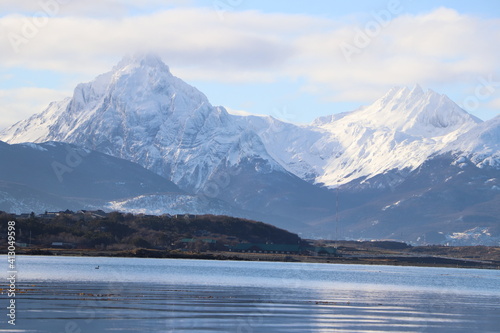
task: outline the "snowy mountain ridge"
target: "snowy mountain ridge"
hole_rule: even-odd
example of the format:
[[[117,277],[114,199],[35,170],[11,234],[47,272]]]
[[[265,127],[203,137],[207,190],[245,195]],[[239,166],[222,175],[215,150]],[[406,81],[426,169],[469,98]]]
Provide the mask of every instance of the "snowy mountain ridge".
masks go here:
[[[416,85],[411,89],[397,86],[372,104],[350,112],[319,118],[309,125],[300,126],[280,121],[272,117],[235,115],[230,114],[222,107],[213,107],[204,94],[173,75],[160,58],[152,55],[136,55],[125,58],[109,72],[98,76],[94,81],[78,85],[72,98],[50,104],[46,110],[1,132],[0,139],[10,143],[56,141],[81,144],[91,149],[136,162],[178,184],[181,188],[191,191],[200,191],[216,170],[238,165],[243,162],[258,159],[267,165],[259,170],[289,172],[309,182],[323,184],[331,187],[357,180],[366,184],[371,177],[398,169],[402,176],[420,165],[433,154],[454,151],[475,154],[477,162],[498,165],[498,120],[485,123],[463,110],[446,96]]]
[[[482,121],[463,110],[446,96],[430,90],[424,91],[417,85],[411,90],[405,87],[393,88],[384,96],[370,105],[357,110],[316,119],[311,125],[298,126],[282,123],[276,120],[267,123],[255,117],[247,117],[248,121],[259,134],[265,143],[269,153],[289,171],[306,180],[327,185],[332,187],[362,178],[366,179],[393,169],[412,171],[435,153],[449,151],[451,146],[460,136],[478,126]]]
[[[159,58],[148,55],[128,57],[124,59],[108,73],[98,76],[93,82],[77,85],[72,98],[58,103],[52,103],[45,111],[15,125],[1,134],[2,139],[9,143],[57,141],[79,144],[104,153],[136,162],[176,183],[183,188],[192,191],[201,189],[214,171],[223,164],[227,166],[258,157],[267,163],[267,170],[284,170],[267,153],[265,147],[255,133],[238,125],[223,107],[212,107],[204,94],[171,74],[168,68]]]
[[[107,170],[103,178],[112,178],[130,161],[141,165],[163,181],[169,181],[183,192],[146,191],[121,180],[109,185],[110,194],[117,194],[115,187],[132,194],[107,198],[103,207],[101,199],[95,208],[156,214],[188,211],[194,213],[221,213],[265,221],[312,237],[319,234],[333,236],[338,213],[343,224],[345,237],[400,239],[415,242],[424,234],[444,243],[444,235],[460,235],[468,230],[487,230],[494,237],[500,237],[499,211],[500,190],[500,116],[484,122],[467,113],[447,97],[430,90],[425,91],[417,85],[412,88],[396,87],[370,105],[351,111],[319,118],[308,125],[296,125],[267,116],[228,113],[224,107],[212,106],[204,94],[173,75],[159,57],[148,55],[138,55],[125,58],[109,72],[98,76],[94,81],[77,85],[72,97],[49,105],[45,110],[0,132],[0,139],[9,143],[42,142],[53,141],[73,144],[93,151],[121,158],[128,161],[116,161],[116,169],[89,157],[82,159],[82,165],[89,175],[80,184],[91,181],[93,168]],[[18,186],[19,179],[9,178],[0,181],[0,203],[10,210],[19,211],[58,207],[65,209],[74,203],[68,193],[54,193],[61,185],[65,189],[90,190],[86,195],[93,202],[101,191],[88,186],[72,185],[69,178],[62,184],[49,181],[55,174],[48,166],[43,175],[35,177],[35,172],[28,170],[29,184]],[[19,151],[28,150],[28,155],[12,154],[9,172],[16,173],[20,165],[32,166],[43,149],[52,149],[52,144],[18,145]],[[340,185],[340,212],[336,211],[337,192],[329,189]],[[41,192],[33,192],[30,183],[47,182],[40,185]],[[62,145],[56,159],[64,161],[66,153]],[[47,166],[55,159],[45,157]]]
[[[457,161],[466,157],[479,167],[491,167],[500,168],[500,116],[496,116],[496,117],[486,122],[481,123],[469,131],[460,135],[458,139],[448,144],[443,150],[455,152],[458,157]]]

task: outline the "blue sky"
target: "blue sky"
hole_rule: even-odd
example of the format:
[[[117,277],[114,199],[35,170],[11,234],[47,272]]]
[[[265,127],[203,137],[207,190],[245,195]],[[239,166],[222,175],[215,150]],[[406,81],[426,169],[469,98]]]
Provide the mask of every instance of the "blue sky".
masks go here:
[[[91,80],[99,74],[108,71],[126,54],[146,50],[159,54],[173,73],[204,92],[214,105],[222,105],[231,110],[270,115],[290,122],[307,123],[319,116],[351,110],[374,101],[392,87],[419,85],[447,95],[469,112],[485,120],[497,116],[500,105],[500,1],[427,1],[405,0],[338,1],[188,0],[150,0],[139,2],[128,0],[39,0],[6,0],[0,7],[0,129],[41,110],[51,102],[71,95],[76,84]]]

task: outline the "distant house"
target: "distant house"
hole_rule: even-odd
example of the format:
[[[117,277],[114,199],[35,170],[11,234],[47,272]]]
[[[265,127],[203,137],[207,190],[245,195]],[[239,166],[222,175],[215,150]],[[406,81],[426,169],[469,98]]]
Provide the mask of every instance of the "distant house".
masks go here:
[[[56,217],[61,213],[59,212],[47,212],[47,211],[43,214],[38,215],[39,218],[46,219],[52,219]]]
[[[87,221],[99,218],[103,218],[107,217],[108,214],[105,212],[101,210],[94,211],[80,210],[74,215],[78,215],[81,219],[83,216],[83,219]]]
[[[57,216],[66,214],[68,215],[72,215],[76,214],[74,212],[70,210],[65,210],[67,211],[49,212],[45,211],[45,213],[43,214],[38,215],[38,217],[43,218],[49,219],[53,218]]]
[[[229,251],[233,252],[252,253],[289,254],[309,253],[310,255],[329,256],[334,256],[337,254],[337,250],[332,247],[307,247],[305,248],[299,245],[293,244],[269,244],[247,243],[241,243],[234,246],[228,246]]]

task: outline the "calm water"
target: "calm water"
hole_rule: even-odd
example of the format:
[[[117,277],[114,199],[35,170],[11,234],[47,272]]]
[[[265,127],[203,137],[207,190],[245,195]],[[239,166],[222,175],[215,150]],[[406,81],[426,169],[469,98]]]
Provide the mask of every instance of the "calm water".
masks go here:
[[[15,330],[6,323],[7,296],[2,293],[0,332],[217,332],[500,332],[500,271],[459,269],[348,265],[153,259],[113,258],[43,257],[23,256],[17,260],[18,269],[17,282],[20,291],[16,296],[17,314]],[[7,271],[7,258],[0,255],[0,267]]]

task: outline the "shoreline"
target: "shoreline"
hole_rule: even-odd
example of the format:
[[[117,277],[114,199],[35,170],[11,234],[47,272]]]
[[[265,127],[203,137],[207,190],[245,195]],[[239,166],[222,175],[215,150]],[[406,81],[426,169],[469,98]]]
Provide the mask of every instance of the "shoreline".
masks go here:
[[[333,256],[312,256],[292,254],[241,253],[235,252],[205,252],[201,253],[178,251],[170,251],[146,249],[139,249],[123,251],[100,250],[90,249],[59,249],[51,248],[29,249],[24,249],[18,248],[16,255],[35,255],[58,256],[91,257],[118,257],[172,259],[226,260],[243,261],[297,262],[312,263],[340,264],[378,265],[401,266],[430,267],[467,268],[486,269],[500,270],[500,261],[496,260],[490,260],[458,258],[428,255],[414,255],[402,253],[383,254],[373,253],[373,254]]]

